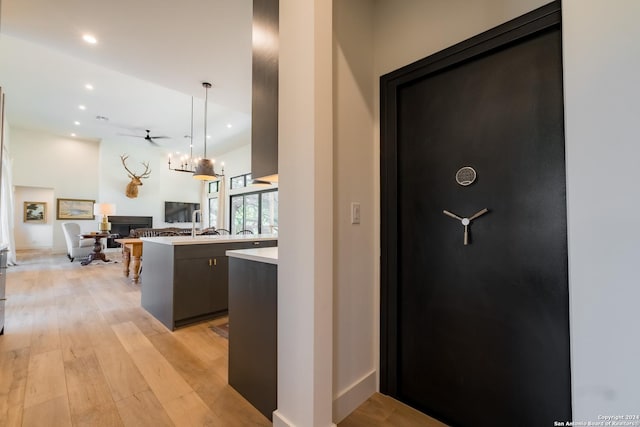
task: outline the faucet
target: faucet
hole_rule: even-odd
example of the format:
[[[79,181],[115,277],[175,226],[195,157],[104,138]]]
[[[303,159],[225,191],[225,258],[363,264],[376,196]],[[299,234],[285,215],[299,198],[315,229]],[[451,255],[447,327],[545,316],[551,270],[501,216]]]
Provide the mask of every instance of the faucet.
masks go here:
[[[194,238],[195,238],[196,234],[196,216],[201,213],[201,210],[197,209],[199,210],[194,210],[192,214],[192,224],[191,237]]]

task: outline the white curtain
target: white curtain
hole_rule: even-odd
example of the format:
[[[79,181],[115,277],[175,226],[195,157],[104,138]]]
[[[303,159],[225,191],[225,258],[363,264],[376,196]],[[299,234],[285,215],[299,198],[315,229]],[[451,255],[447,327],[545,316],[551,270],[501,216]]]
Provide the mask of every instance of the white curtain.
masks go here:
[[[5,120],[4,139],[1,170],[2,174],[1,182],[2,182],[0,206],[0,242],[7,244],[9,248],[8,257],[8,265],[16,265],[16,254],[14,232],[14,204],[15,206],[12,178],[12,164],[7,147],[8,143],[8,125]]]
[[[216,229],[225,228],[229,229],[225,225],[225,211],[226,189],[226,179],[223,175],[219,180],[218,191],[218,208]]]
[[[207,224],[209,223],[209,213],[207,193],[208,191],[208,181],[203,180],[199,181],[201,185],[200,194],[200,214],[199,216],[200,220],[199,222],[201,230],[205,229]]]

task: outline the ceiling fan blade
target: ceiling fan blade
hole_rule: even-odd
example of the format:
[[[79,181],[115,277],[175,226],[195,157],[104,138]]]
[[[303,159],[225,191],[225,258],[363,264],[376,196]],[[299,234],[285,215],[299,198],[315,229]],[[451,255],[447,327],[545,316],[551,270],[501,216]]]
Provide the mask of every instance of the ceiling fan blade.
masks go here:
[[[137,135],[129,134],[125,134],[119,133],[116,135],[122,136],[126,136],[142,138],[146,138],[146,136]]]
[[[146,135],[140,135],[128,134],[118,133],[118,135],[123,136],[127,136],[140,138],[144,139],[150,143],[154,145],[159,145],[158,143],[153,140],[156,139],[169,139],[172,137],[166,136],[154,136],[150,135],[151,130],[144,130],[146,131]]]

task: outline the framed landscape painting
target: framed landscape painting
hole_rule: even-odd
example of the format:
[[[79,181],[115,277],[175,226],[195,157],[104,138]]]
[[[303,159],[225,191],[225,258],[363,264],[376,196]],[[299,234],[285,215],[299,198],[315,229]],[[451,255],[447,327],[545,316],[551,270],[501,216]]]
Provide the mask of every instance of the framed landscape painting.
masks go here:
[[[72,199],[57,198],[57,220],[92,220],[95,218],[93,212],[93,206],[96,200]]]
[[[24,223],[46,223],[46,202],[24,202]]]

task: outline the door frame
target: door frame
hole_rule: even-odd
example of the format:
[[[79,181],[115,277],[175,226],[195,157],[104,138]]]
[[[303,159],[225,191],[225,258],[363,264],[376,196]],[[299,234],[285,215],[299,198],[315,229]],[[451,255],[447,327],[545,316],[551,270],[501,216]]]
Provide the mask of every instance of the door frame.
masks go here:
[[[561,26],[561,2],[557,0],[531,12],[418,61],[382,76],[380,82],[380,234],[381,243],[380,287],[380,391],[394,397],[398,395],[397,367],[398,359],[398,306],[398,288],[396,279],[398,272],[397,185],[398,179],[397,158],[397,95],[400,88],[404,85],[432,74],[513,43],[537,33]]]

